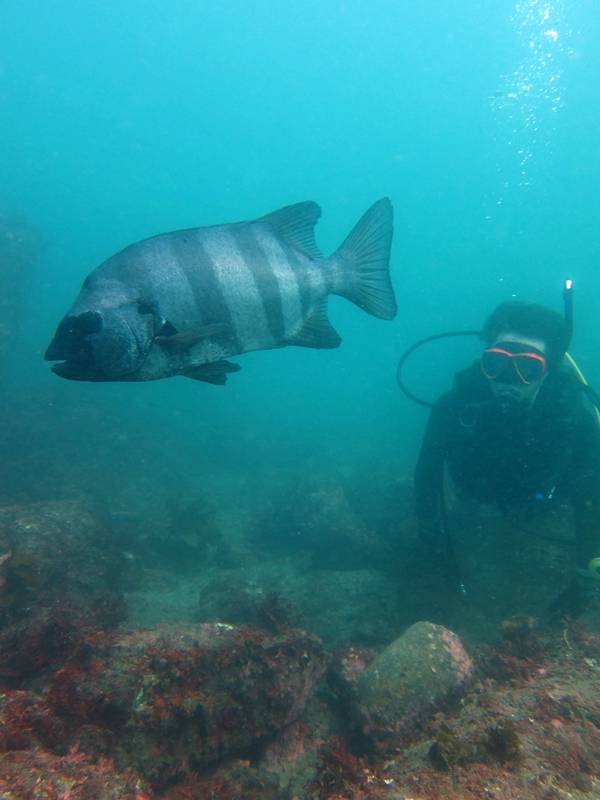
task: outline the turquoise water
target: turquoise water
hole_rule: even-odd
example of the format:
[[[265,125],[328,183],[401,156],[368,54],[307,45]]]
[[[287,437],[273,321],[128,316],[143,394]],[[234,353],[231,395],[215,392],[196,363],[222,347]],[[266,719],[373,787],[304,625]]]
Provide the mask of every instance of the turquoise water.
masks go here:
[[[131,420],[158,452],[163,441],[173,463],[179,442],[186,443],[186,473],[256,478],[281,473],[412,473],[427,414],[398,392],[395,365],[405,348],[420,337],[445,330],[478,328],[496,304],[513,297],[561,308],[561,285],[567,274],[575,279],[576,329],[572,352],[593,384],[600,385],[597,314],[599,290],[600,124],[600,7],[591,0],[554,1],[405,2],[229,0],[187,0],[4,1],[0,6],[0,212],[21,214],[46,242],[5,383],[9,393],[30,392],[41,402],[58,394],[63,412],[54,425],[68,429],[68,407],[110,408],[122,436],[129,435]],[[326,254],[332,253],[370,204],[388,194],[396,211],[391,270],[400,310],[394,322],[377,321],[339,297],[330,299],[330,319],[344,339],[339,351],[289,349],[244,355],[226,387],[214,387],[179,378],[136,385],[67,383],[52,375],[41,358],[58,322],[74,299],[85,276],[104,259],[130,243],[163,231],[253,218],[290,203],[311,199],[323,206],[316,239]],[[475,346],[462,340],[421,352],[406,373],[412,389],[432,399],[447,386],[454,371],[473,357]],[[84,424],[76,457],[93,462],[95,443],[86,454]]]

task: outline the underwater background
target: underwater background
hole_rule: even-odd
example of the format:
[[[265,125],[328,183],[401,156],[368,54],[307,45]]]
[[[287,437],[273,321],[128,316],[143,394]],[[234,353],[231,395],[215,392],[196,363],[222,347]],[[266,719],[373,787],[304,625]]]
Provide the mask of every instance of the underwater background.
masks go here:
[[[409,486],[428,412],[400,394],[395,367],[404,350],[419,338],[442,331],[478,329],[497,303],[513,298],[561,308],[564,278],[574,279],[575,333],[570,351],[592,385],[600,386],[598,309],[600,185],[600,7],[591,0],[446,2],[215,0],[52,1],[0,3],[0,213],[27,225],[42,244],[35,265],[21,273],[29,294],[8,288],[2,302],[17,314],[4,333],[7,353],[2,375],[0,441],[3,452],[0,497],[4,503],[77,499],[112,527],[121,527],[126,557],[149,568],[168,565],[177,573],[195,568],[189,606],[198,607],[198,585],[220,569],[262,568],[275,553],[311,552],[310,565],[296,561],[296,582],[316,567],[347,568],[347,540],[360,540],[359,565],[389,570],[387,589],[370,589],[389,610],[396,601],[393,558],[413,509]],[[163,231],[256,218],[287,204],[314,199],[324,210],[315,235],[324,255],[333,253],[369,205],[387,194],[395,207],[391,272],[400,310],[393,323],[374,319],[341,298],[330,298],[330,319],[344,340],[338,351],[287,348],[242,355],[242,370],[220,388],[180,378],[148,383],[94,384],[62,381],[51,373],[42,354],[88,272],[124,246]],[[432,401],[479,352],[476,337],[443,341],[418,351],[406,366],[405,381],[416,394]],[[145,604],[130,603],[134,622],[153,622],[167,614],[164,605],[149,611],[158,583],[137,574],[128,588],[146,589]],[[301,516],[313,501],[311,539],[304,548]],[[309,627],[331,634],[314,609]],[[191,613],[181,597],[171,612],[175,618]],[[366,606],[359,585],[347,603]],[[379,635],[383,641],[399,631],[392,625]],[[330,499],[314,501],[315,490]]]

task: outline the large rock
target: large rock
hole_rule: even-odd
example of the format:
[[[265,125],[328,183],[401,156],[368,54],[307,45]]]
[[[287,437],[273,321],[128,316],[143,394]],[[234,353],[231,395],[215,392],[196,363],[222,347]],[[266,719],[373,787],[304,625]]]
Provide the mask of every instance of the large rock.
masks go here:
[[[273,618],[282,619],[291,627],[303,627],[317,634],[329,646],[351,641],[383,646],[397,634],[397,584],[393,577],[374,569],[340,570],[311,569],[309,562],[298,555],[294,558],[269,558],[258,564],[251,564],[241,569],[219,570],[209,578],[200,593],[200,621],[224,621],[235,624],[253,624],[262,627],[272,627]],[[153,626],[157,620],[151,618],[147,623],[142,616],[142,625]],[[150,598],[159,614],[163,614],[154,596]],[[135,616],[138,609],[134,606],[134,624],[140,624]]]
[[[326,668],[327,658],[317,637],[295,629],[273,635],[256,628],[243,628],[221,623],[208,623],[197,626],[171,626],[156,630],[139,630],[109,634],[90,634],[88,652],[83,664],[79,658],[56,672],[47,696],[48,703],[67,721],[84,750],[112,755],[118,764],[130,766],[160,789],[173,780],[180,780],[224,756],[247,747],[294,721],[302,712],[309,697],[314,693]]]
[[[127,565],[118,537],[99,523],[84,505],[75,501],[55,502],[0,506],[0,682],[24,688],[24,684],[46,668],[52,668],[72,657],[81,641],[83,631],[93,628],[111,629],[127,617],[125,601],[120,591],[122,574]]]
[[[155,796],[149,787],[145,787],[137,776],[128,771],[116,771],[108,759],[93,759],[79,752],[74,744],[74,750],[66,756],[57,756],[46,752],[34,750],[17,750],[0,754],[0,797],[7,800],[45,800],[50,797],[62,800],[154,800]]]
[[[336,479],[311,477],[305,481],[295,482],[280,494],[272,497],[263,512],[255,522],[250,533],[251,540],[272,552],[284,552],[296,554],[300,552],[312,552],[320,566],[346,567],[361,566],[372,561],[377,548],[374,542],[374,533],[355,512],[350,505],[343,487]]]
[[[462,642],[458,636],[442,626],[426,622],[419,622],[409,628],[404,634],[389,645],[360,675],[357,687],[358,699],[365,713],[369,728],[373,731],[397,731],[404,718],[442,699],[457,690],[470,680],[473,672],[473,664]]]
[[[127,563],[118,537],[105,527],[83,503],[72,500],[0,506],[0,558],[5,557],[0,566],[0,608],[9,609],[24,603],[30,607],[42,594],[46,605],[48,595],[55,596],[59,593],[67,593],[88,604],[92,603],[106,591],[120,589],[121,577]]]

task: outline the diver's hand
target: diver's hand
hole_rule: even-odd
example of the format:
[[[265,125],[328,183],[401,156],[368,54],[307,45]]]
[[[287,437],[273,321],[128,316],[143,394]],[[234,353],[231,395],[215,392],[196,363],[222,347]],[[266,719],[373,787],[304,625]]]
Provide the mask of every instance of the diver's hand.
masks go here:
[[[567,617],[575,619],[585,612],[594,599],[599,596],[600,582],[596,579],[586,570],[578,568],[575,572],[566,588],[551,602],[547,609],[547,614],[551,621],[558,622]]]
[[[437,525],[420,524],[416,544],[416,569],[419,574],[432,580],[446,580],[448,570],[447,543]]]
[[[433,520],[420,520],[418,530],[418,540],[420,545],[427,548],[436,549],[440,549],[442,540],[441,532],[439,523]]]

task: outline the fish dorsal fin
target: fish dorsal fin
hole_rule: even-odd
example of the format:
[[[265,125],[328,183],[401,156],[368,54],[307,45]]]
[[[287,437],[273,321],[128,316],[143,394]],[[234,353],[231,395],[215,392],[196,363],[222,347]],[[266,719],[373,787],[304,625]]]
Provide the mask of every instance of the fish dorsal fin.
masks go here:
[[[311,258],[323,259],[323,256],[316,244],[314,236],[314,227],[321,215],[321,207],[313,201],[306,201],[279,209],[256,220],[258,222],[268,223],[277,233],[289,243],[300,249]]]
[[[327,296],[308,314],[299,331],[287,340],[284,344],[322,349],[337,348],[341,343],[341,338],[330,322],[327,316]]]

